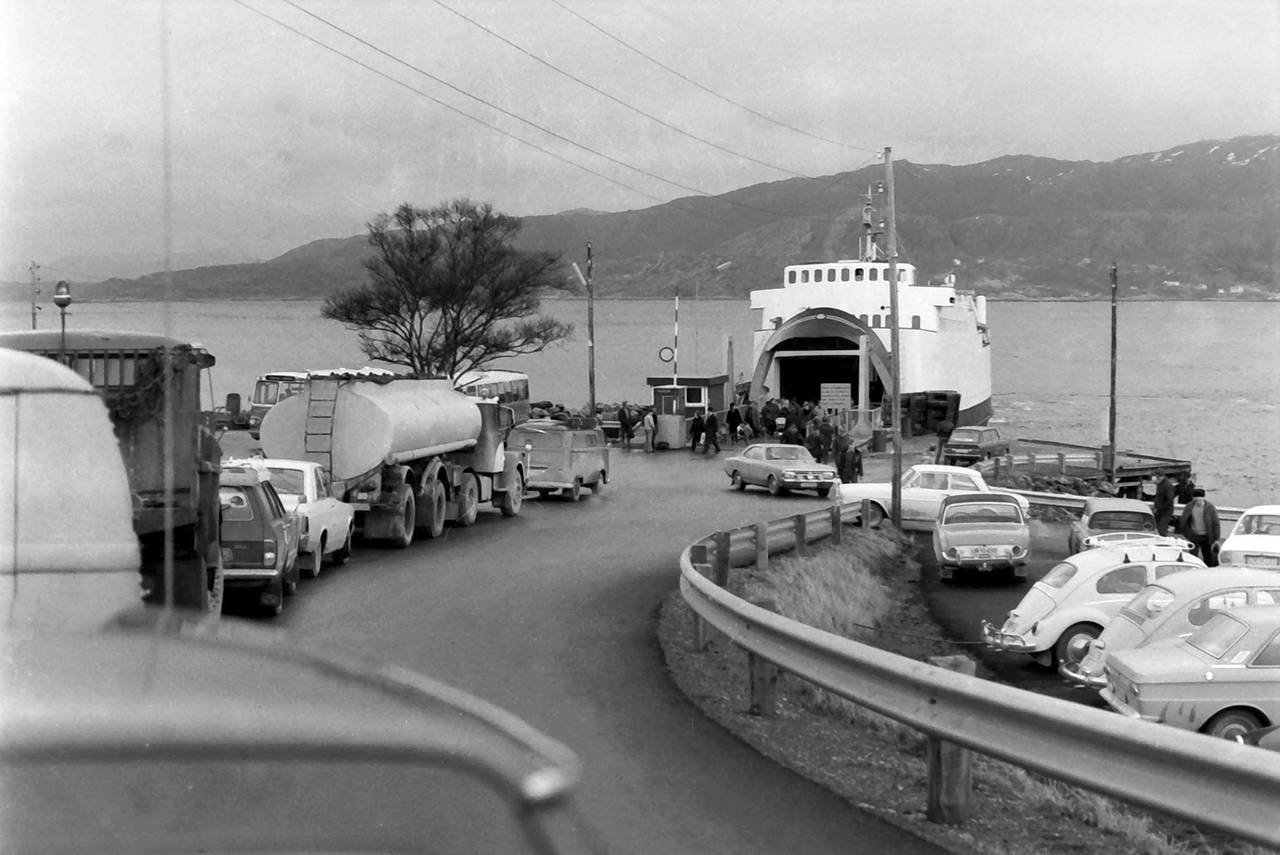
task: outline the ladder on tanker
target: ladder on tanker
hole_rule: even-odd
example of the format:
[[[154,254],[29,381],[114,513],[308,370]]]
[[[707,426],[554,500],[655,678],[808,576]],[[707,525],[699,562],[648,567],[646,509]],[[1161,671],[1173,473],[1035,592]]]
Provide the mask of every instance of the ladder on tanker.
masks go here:
[[[340,381],[336,379],[313,379],[307,383],[307,413],[304,428],[304,447],[305,459],[311,460],[324,466],[331,476],[333,472],[333,427],[336,404]]]

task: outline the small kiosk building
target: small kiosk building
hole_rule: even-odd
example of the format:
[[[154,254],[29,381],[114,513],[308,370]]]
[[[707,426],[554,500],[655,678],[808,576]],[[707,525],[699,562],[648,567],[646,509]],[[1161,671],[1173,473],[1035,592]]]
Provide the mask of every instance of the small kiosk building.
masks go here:
[[[689,422],[697,412],[715,412],[723,425],[726,408],[730,402],[728,373],[708,375],[686,375],[655,377],[646,377],[646,384],[652,388],[652,401],[656,422],[655,444],[657,448],[680,448],[687,440]]]

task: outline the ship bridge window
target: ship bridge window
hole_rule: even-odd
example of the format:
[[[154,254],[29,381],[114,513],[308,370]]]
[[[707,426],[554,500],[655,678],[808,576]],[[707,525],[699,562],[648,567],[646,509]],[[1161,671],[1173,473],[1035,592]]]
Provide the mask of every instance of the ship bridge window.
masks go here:
[[[869,271],[869,277],[868,277],[870,281],[877,281],[879,272],[877,268],[871,268]]]
[[[855,269],[854,273],[854,277],[855,281],[863,281],[865,272],[863,268],[860,267]]]
[[[805,283],[809,282],[810,278],[810,272],[807,270],[801,270],[801,282]]]
[[[827,281],[832,282],[836,281],[836,268],[829,268],[827,272]]]
[[[871,324],[872,328],[881,326],[881,315],[877,314],[871,316]]]
[[[789,270],[787,273],[787,280],[788,284],[794,284],[797,280],[796,270]]]
[[[908,282],[908,271],[904,269],[898,269],[898,282],[903,283]]]
[[[921,317],[918,315],[912,315],[912,329],[921,329]]]
[[[850,272],[848,268],[842,268],[840,272],[840,281],[844,282],[848,282],[850,279]]]
[[[823,270],[819,268],[813,271],[814,275],[814,281],[819,282],[823,281]]]

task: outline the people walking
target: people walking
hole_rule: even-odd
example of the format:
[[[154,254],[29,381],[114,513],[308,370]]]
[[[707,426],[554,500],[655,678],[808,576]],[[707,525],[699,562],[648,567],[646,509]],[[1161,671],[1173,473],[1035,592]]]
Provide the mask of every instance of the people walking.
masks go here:
[[[634,432],[634,423],[627,403],[624,399],[618,411],[617,419],[619,423],[619,440],[629,451],[633,430]]]
[[[1193,491],[1192,501],[1184,507],[1179,524],[1180,533],[1195,545],[1201,559],[1210,567],[1218,566],[1217,556],[1213,550],[1221,534],[1219,517],[1215,506],[1205,498],[1205,489],[1197,487]]]
[[[645,409],[642,419],[642,429],[644,434],[645,452],[648,453],[655,451],[656,418],[652,407]]]
[[[702,439],[705,428],[705,422],[701,411],[697,411],[692,420],[690,427],[691,450],[697,451],[698,446]]]
[[[731,443],[735,444],[738,437],[740,427],[743,422],[742,415],[738,406],[731,406],[726,416],[726,423]]]
[[[718,441],[718,436],[719,426],[718,419],[714,411],[708,411],[704,424],[704,433],[703,454],[708,453],[710,447],[714,445],[716,454],[721,451]]]
[[[1162,473],[1156,485],[1155,494],[1153,502],[1153,511],[1155,516],[1157,533],[1162,536],[1166,535],[1173,519],[1176,496],[1176,488],[1174,482],[1167,473]]]

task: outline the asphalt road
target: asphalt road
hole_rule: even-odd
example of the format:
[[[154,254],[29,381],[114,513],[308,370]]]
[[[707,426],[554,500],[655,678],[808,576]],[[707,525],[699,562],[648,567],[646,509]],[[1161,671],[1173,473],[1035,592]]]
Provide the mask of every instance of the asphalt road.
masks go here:
[[[586,770],[579,803],[614,853],[938,852],[937,848],[870,815],[764,758],[709,721],[676,690],[666,674],[655,636],[657,607],[677,583],[679,551],[692,540],[715,530],[781,516],[824,503],[809,496],[770,497],[763,491],[732,492],[716,458],[676,451],[651,453],[614,451],[612,481],[603,494],[575,503],[553,498],[526,502],[522,516],[508,520],[487,509],[470,529],[447,529],[445,537],[400,551],[357,548],[350,563],[303,582],[277,622],[298,639],[314,638],[406,665],[505,707],[578,751]]]

